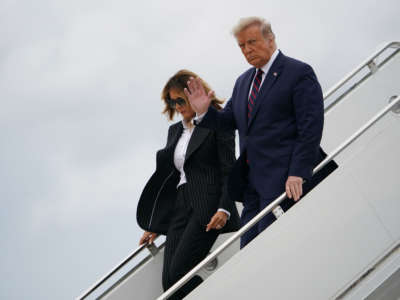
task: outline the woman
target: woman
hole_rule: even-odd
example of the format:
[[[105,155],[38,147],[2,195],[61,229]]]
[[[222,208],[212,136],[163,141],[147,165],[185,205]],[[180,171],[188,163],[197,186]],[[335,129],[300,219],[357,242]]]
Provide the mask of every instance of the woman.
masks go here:
[[[145,230],[139,244],[152,243],[158,234],[166,234],[162,280],[164,291],[170,287],[207,256],[213,244],[220,233],[238,230],[241,225],[235,203],[228,198],[226,184],[229,172],[235,160],[234,149],[234,132],[217,132],[206,128],[196,127],[193,123],[195,113],[188,102],[184,92],[190,77],[197,77],[195,73],[185,70],[180,70],[166,84],[162,92],[162,97],[165,107],[163,112],[172,120],[176,112],[182,116],[182,121],[175,123],[169,127],[166,147],[157,152],[157,161],[156,170],[146,185],[140,198],[137,210],[137,219],[139,226]],[[203,280],[196,275],[169,299],[182,299]],[[221,100],[214,98],[212,104],[215,108],[221,109]],[[202,80],[205,90],[210,92],[210,87]]]

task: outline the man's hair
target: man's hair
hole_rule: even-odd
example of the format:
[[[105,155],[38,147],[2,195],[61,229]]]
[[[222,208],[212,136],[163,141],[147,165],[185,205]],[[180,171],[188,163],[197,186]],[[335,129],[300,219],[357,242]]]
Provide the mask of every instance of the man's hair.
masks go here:
[[[275,40],[275,36],[272,30],[271,25],[270,23],[263,18],[259,17],[244,17],[246,18],[241,18],[238,23],[232,30],[232,34],[237,38],[238,34],[249,27],[250,26],[255,25],[259,25],[262,34],[265,39],[271,38]]]

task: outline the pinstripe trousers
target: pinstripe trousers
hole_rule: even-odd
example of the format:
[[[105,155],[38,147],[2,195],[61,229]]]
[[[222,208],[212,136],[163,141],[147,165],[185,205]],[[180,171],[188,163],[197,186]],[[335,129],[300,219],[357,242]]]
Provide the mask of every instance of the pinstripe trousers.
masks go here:
[[[168,231],[166,239],[166,244],[164,252],[164,261],[162,279],[164,291],[169,288],[206,257],[219,234],[218,230],[205,231],[205,226],[202,226],[193,213],[193,209],[190,206],[189,196],[185,189],[186,184],[182,184],[178,189],[174,212]],[[202,279],[196,275],[168,299],[181,299],[189,293],[202,282]]]

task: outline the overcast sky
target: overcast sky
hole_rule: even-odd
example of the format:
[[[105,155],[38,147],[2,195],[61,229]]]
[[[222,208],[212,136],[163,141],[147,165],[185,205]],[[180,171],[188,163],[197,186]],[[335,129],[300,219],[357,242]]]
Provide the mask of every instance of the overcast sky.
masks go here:
[[[26,1],[0,0],[0,205],[0,299],[71,299],[77,296],[136,247],[142,232],[136,224],[136,204],[142,189],[155,168],[155,152],[165,144],[168,122],[160,113],[162,109],[160,98],[161,89],[170,76],[181,68],[188,68],[203,77],[221,97],[229,99],[235,79],[249,67],[229,32],[240,17],[258,15],[269,19],[275,32],[278,46],[285,54],[311,63],[325,91],[386,41],[400,40],[399,0],[273,1],[238,0],[230,1],[122,1],[48,0]]]

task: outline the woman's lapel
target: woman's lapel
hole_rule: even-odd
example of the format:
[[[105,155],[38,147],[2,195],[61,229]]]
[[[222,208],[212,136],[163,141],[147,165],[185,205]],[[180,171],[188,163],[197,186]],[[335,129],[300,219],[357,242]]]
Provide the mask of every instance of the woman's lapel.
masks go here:
[[[210,129],[197,126],[196,125],[193,132],[189,142],[188,147],[186,152],[185,161],[186,162],[198,147],[201,145],[208,135],[210,131]]]

